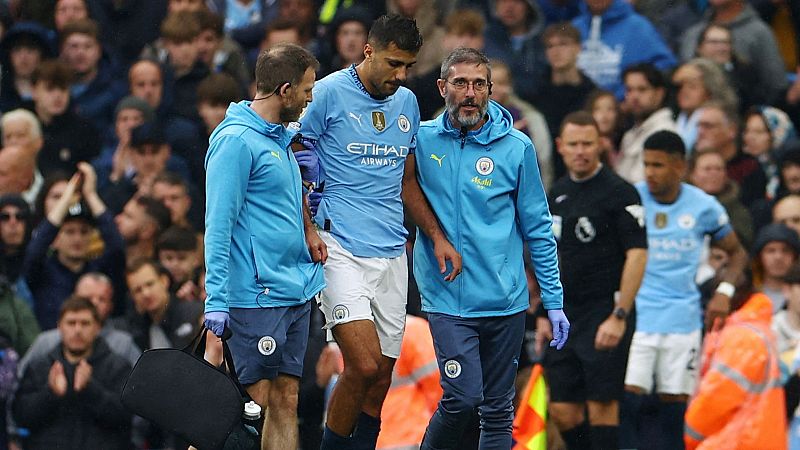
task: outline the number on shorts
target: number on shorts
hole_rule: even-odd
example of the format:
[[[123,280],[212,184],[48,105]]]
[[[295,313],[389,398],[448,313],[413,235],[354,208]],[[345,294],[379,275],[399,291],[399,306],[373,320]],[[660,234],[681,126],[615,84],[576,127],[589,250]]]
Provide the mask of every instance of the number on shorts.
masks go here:
[[[686,370],[691,371],[695,371],[696,369],[695,362],[695,358],[697,353],[697,349],[695,348],[691,348],[690,351],[690,357],[686,367]]]

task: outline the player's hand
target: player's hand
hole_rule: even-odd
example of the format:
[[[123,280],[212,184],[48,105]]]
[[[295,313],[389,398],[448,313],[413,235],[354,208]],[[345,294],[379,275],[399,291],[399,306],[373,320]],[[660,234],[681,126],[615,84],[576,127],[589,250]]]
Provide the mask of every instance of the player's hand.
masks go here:
[[[80,392],[84,390],[88,385],[91,379],[92,375],[92,367],[85,359],[80,360],[75,369],[74,380],[74,388],[75,392]]]
[[[306,240],[312,261],[317,262],[325,263],[327,259],[328,254],[326,245],[315,230],[306,230]]]
[[[212,331],[217,337],[222,337],[228,325],[229,321],[229,313],[221,311],[206,312],[205,315],[204,326],[208,329]]]
[[[55,361],[51,367],[48,376],[48,385],[51,391],[58,397],[62,397],[67,394],[68,386],[68,382],[64,372],[63,364],[59,361]]]
[[[319,174],[319,160],[312,144],[307,147],[305,143],[303,144],[306,149],[294,152],[295,159],[296,159],[300,168],[302,180],[305,182],[316,183],[318,182]]]
[[[595,339],[595,349],[599,351],[604,351],[613,350],[619,343],[625,333],[626,325],[626,321],[612,316],[603,321],[598,328]]]
[[[535,344],[534,348],[537,355],[542,355],[545,349],[545,343],[553,339],[552,326],[548,318],[542,317],[536,317],[536,331],[534,344]]]
[[[451,261],[452,269],[449,274],[445,275],[444,280],[447,281],[453,281],[462,272],[462,258],[461,256],[450,243],[447,239],[442,238],[434,243],[434,255],[438,262],[441,274],[445,274],[447,269],[447,261]]]
[[[308,197],[308,203],[310,212],[312,217],[316,215],[317,212],[322,199],[322,193],[315,190],[308,194],[307,199]]]
[[[552,332],[553,338],[550,342],[550,347],[554,347],[558,350],[562,349],[566,343],[569,335],[570,324],[562,309],[554,309],[546,311],[552,326]]]
[[[705,317],[705,327],[707,331],[711,331],[716,320],[724,320],[727,316],[730,310],[730,305],[731,299],[725,295],[717,293],[710,299],[706,308]]]

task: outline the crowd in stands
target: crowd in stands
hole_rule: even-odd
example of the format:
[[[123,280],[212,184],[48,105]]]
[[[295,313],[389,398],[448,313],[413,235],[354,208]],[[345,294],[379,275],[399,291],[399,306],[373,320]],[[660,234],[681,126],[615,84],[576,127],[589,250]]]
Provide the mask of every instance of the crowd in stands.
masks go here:
[[[416,94],[423,121],[436,117],[445,105],[436,85],[443,57],[458,46],[480,49],[492,60],[491,98],[511,112],[515,127],[533,140],[546,189],[568,173],[556,145],[562,121],[571,111],[588,110],[599,125],[604,163],[632,184],[644,180],[643,145],[659,129],[678,132],[686,147],[689,166],[684,180],[720,200],[743,247],[749,251],[753,285],[771,307],[772,350],[779,355],[787,402],[785,436],[800,435],[800,415],[793,421],[800,393],[800,89],[800,1],[785,0],[411,0],[0,0],[0,400],[8,414],[0,414],[0,448],[49,449],[55,448],[126,449],[181,448],[182,442],[123,409],[117,394],[141,350],[185,346],[201,329],[204,294],[203,240],[205,191],[204,161],[210,135],[231,103],[254,98],[253,67],[259,52],[281,42],[294,42],[310,50],[321,62],[317,79],[361,61],[371,22],[381,14],[395,13],[414,18],[425,40],[407,85]],[[404,354],[395,369],[419,388],[393,387],[384,415],[380,449],[404,440],[417,445],[440,394],[434,372],[411,376],[434,361],[427,327],[409,319]],[[335,347],[326,346],[320,311],[314,309],[300,397],[302,449],[319,449],[326,391],[342,368]],[[715,278],[726,268],[726,254],[710,245],[696,281],[708,299]],[[542,357],[526,343],[519,369],[528,369]],[[690,419],[720,405],[710,402],[690,407]],[[411,288],[408,313],[420,316],[418,292]],[[553,431],[549,447],[563,445]],[[748,341],[731,338],[732,345],[748,345]]]

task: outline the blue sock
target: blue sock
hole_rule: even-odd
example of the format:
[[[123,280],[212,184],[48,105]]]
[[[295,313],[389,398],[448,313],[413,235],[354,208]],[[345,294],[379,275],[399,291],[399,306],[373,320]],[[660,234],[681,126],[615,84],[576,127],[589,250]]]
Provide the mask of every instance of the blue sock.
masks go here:
[[[376,446],[377,441],[380,430],[381,422],[380,418],[377,418],[369,415],[362,411],[359,415],[355,430],[353,434],[351,446],[352,450],[374,450]]]
[[[329,429],[327,425],[324,428],[320,450],[352,450],[353,439],[350,437],[341,436]]]
[[[666,402],[662,401],[659,406],[659,421],[661,426],[662,436],[662,448],[667,449],[684,450],[684,445],[683,437],[684,429],[684,418],[687,406],[687,402]]]

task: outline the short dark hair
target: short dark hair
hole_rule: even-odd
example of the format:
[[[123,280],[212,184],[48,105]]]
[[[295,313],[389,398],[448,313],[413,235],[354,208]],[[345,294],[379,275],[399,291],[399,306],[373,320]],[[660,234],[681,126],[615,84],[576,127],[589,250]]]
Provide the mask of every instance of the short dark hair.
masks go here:
[[[445,31],[447,34],[459,36],[463,35],[476,36],[483,36],[486,26],[486,22],[484,16],[478,11],[474,9],[465,8],[455,10],[447,16],[444,23]]]
[[[316,71],[319,67],[319,62],[309,51],[299,45],[287,43],[281,43],[261,53],[258,58],[255,72],[257,92],[261,94],[273,93],[285,83],[293,85],[299,84],[306,71],[310,68]]]
[[[160,29],[160,36],[165,40],[177,43],[191,42],[200,35],[201,29],[197,17],[194,13],[187,11],[182,11],[169,14],[162,23]]]
[[[163,145],[168,144],[166,134],[162,126],[157,121],[151,121],[149,122],[145,122],[132,129],[130,133],[130,146],[136,151],[142,151],[143,146],[148,145],[162,146]]]
[[[87,35],[95,40],[99,45],[100,41],[100,33],[98,24],[92,20],[87,18],[85,19],[77,19],[66,24],[59,34],[60,42],[61,46],[73,34],[80,34]]]
[[[570,113],[562,120],[559,131],[559,136],[562,134],[567,124],[571,124],[579,126],[593,126],[597,130],[599,135],[599,127],[596,121],[590,112],[586,111],[579,110]]]
[[[682,158],[685,157],[686,151],[685,145],[681,137],[675,132],[667,130],[661,130],[655,132],[646,139],[643,145],[644,150],[662,151],[669,154],[678,155]]]
[[[415,20],[398,14],[390,14],[381,16],[373,22],[369,32],[367,41],[373,47],[377,49],[386,49],[392,42],[396,45],[398,49],[409,52],[417,53],[423,44],[423,38],[418,28]]]
[[[302,31],[300,25],[295,21],[288,19],[283,19],[279,18],[272,21],[266,26],[264,35],[265,40],[271,32],[276,31],[282,31],[289,30],[293,29],[297,31],[298,36],[302,35]]]
[[[135,199],[137,204],[143,208],[146,215],[150,217],[156,224],[157,229],[156,233],[159,234],[169,227],[171,224],[171,212],[161,201],[149,196],[140,196]]]
[[[440,72],[440,78],[446,80],[449,75],[450,69],[455,65],[464,63],[478,65],[485,65],[487,68],[487,81],[491,83],[491,62],[482,52],[476,49],[463,47],[459,47],[454,50],[448,55],[445,58],[441,65]]]
[[[213,106],[227,106],[231,103],[239,102],[242,98],[242,94],[240,86],[232,76],[223,72],[210,74],[200,82],[197,88],[197,103],[207,103]]]
[[[623,70],[622,77],[623,82],[629,74],[636,73],[642,74],[650,85],[654,88],[667,88],[667,82],[662,72],[650,63],[639,63],[627,67]]]
[[[89,299],[75,295],[70,295],[62,304],[59,310],[59,316],[58,321],[60,322],[68,312],[75,312],[87,310],[92,314],[92,316],[97,323],[101,323],[100,315],[93,303]]]
[[[165,275],[168,273],[164,267],[156,260],[152,258],[146,257],[139,257],[134,260],[126,266],[125,273],[126,277],[127,277],[141,270],[145,267],[151,267],[155,271],[158,276]]]
[[[192,229],[174,225],[166,229],[159,237],[156,246],[156,255],[163,250],[184,251],[196,251],[198,247],[197,237]]]
[[[201,33],[202,32],[208,30],[212,31],[218,38],[222,38],[224,35],[224,20],[221,16],[206,9],[202,9],[193,13],[198,24]]]
[[[33,72],[31,79],[33,85],[42,82],[49,88],[58,88],[64,90],[68,90],[72,82],[74,77],[71,69],[62,62],[57,60],[47,60],[41,62]]]
[[[569,22],[562,22],[560,23],[554,23],[549,25],[545,28],[541,38],[542,43],[546,45],[548,40],[554,37],[562,37],[573,41],[578,44],[581,44],[581,38],[580,31],[573,25]]]
[[[158,183],[163,183],[167,184],[171,186],[178,186],[183,187],[187,194],[189,193],[189,185],[186,180],[175,172],[165,171],[157,175],[153,180],[153,184]]]

